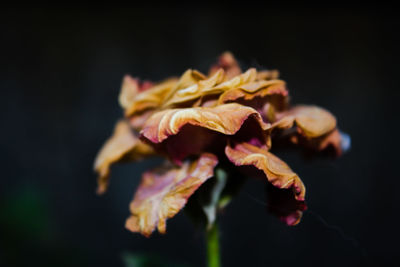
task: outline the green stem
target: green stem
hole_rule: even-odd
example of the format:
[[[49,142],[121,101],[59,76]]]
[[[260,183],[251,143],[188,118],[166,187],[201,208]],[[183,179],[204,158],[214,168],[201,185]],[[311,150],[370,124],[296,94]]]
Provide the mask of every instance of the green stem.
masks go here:
[[[210,229],[208,229],[206,236],[207,247],[207,251],[208,267],[219,267],[221,266],[220,261],[219,240],[219,234],[217,222],[215,221]]]

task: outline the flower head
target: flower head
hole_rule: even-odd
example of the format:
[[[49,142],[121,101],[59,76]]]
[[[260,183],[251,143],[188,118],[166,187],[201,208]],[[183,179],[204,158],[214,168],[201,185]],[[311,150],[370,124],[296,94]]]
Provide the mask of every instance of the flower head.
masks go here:
[[[330,112],[315,106],[290,106],[288,92],[285,81],[278,79],[278,71],[249,69],[243,72],[232,54],[226,52],[219,58],[218,63],[212,66],[207,76],[191,68],[178,78],[171,78],[158,83],[140,81],[129,76],[124,78],[119,100],[120,104],[124,111],[124,118],[117,123],[113,134],[100,151],[95,162],[95,169],[98,174],[98,192],[103,194],[107,190],[111,164],[123,161],[133,161],[151,156],[164,157],[166,162],[162,167],[145,172],[130,207],[131,214],[126,223],[127,229],[148,236],[157,228],[160,233],[166,232],[166,220],[172,217],[182,209],[194,193],[208,180],[215,176],[216,168],[231,170],[235,167],[243,172],[243,176],[249,175],[263,179],[267,185],[269,210],[289,225],[295,225],[300,221],[302,213],[306,208],[305,201],[305,187],[299,176],[282,160],[273,154],[275,144],[284,141],[290,145],[297,146],[316,151],[322,151],[332,147],[336,155],[340,155],[342,151],[342,137],[336,126],[336,119]]]

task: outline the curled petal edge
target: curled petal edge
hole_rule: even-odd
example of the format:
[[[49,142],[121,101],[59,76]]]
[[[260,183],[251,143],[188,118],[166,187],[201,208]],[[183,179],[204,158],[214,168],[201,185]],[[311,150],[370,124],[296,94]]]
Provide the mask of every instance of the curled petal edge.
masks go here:
[[[306,189],[303,183],[297,174],[292,171],[288,165],[276,156],[265,149],[246,143],[240,143],[233,146],[227,145],[225,149],[225,154],[231,162],[237,166],[253,166],[263,172],[270,183],[276,187],[286,189],[293,188],[296,200],[300,201],[304,201]]]

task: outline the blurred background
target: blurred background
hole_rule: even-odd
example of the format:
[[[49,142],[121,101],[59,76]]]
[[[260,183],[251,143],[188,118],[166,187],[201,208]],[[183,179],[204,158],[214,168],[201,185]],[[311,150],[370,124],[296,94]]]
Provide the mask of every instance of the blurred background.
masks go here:
[[[289,87],[292,103],[318,104],[336,115],[340,129],[351,135],[352,146],[349,152],[337,160],[323,159],[306,160],[300,154],[287,151],[279,154],[300,176],[306,185],[308,210],[298,226],[288,227],[266,212],[263,181],[249,180],[238,196],[225,210],[221,220],[222,259],[225,266],[394,266],[398,265],[400,181],[398,171],[398,122],[399,30],[400,19],[393,10],[376,8],[362,9],[298,9],[256,8],[228,11],[224,8],[204,9],[139,8],[125,9],[102,8],[80,9],[0,9],[0,89],[0,115],[1,121],[0,144],[2,177],[0,181],[0,266],[132,266],[143,257],[150,257],[171,266],[205,266],[204,236],[201,229],[196,229],[182,213],[168,221],[167,235],[154,234],[150,239],[125,231],[124,224],[129,212],[128,208],[142,171],[158,163],[150,160],[139,164],[114,166],[108,194],[100,197],[95,194],[96,176],[92,170],[95,155],[112,130],[115,122],[122,114],[117,101],[123,74],[157,81],[178,74],[192,67],[205,72],[222,52],[229,50],[239,59],[244,69],[251,66],[278,69]]]

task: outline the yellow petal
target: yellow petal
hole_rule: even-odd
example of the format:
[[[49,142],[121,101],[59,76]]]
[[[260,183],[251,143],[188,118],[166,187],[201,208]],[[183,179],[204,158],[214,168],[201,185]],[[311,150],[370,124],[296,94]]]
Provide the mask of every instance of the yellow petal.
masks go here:
[[[120,106],[124,109],[126,109],[130,107],[139,91],[139,87],[138,80],[133,78],[129,75],[125,75],[123,81],[121,89],[119,96],[119,100]]]
[[[236,88],[248,83],[255,81],[256,77],[257,77],[257,73],[256,69],[252,68],[251,68],[242,74],[234,77],[231,79],[218,85],[214,88],[213,89],[215,90],[226,91],[230,89]]]
[[[225,152],[230,161],[237,166],[244,166],[248,165],[253,166],[264,172],[269,182],[276,187],[286,189],[293,188],[297,200],[304,200],[305,194],[305,189],[304,185],[296,173],[294,173],[286,163],[265,149],[246,143],[240,143],[233,146],[228,145],[225,150]]]
[[[171,135],[176,135],[184,125],[188,124],[201,127],[227,135],[233,135],[239,130],[244,122],[250,117],[252,117],[256,119],[262,129],[266,129],[271,126],[263,122],[261,116],[255,109],[235,103],[231,103],[213,107],[199,107],[191,108],[171,109],[158,112],[148,119],[143,127],[141,134],[152,142],[155,143],[160,143]]]
[[[170,78],[150,88],[135,95],[135,96],[129,103],[130,106],[126,107],[125,114],[127,116],[132,116],[147,109],[152,109],[160,107],[166,96],[177,83],[177,78]],[[127,93],[123,94],[127,96]]]
[[[133,232],[138,232],[149,237],[156,227],[160,233],[166,233],[166,220],[177,214],[185,205],[189,197],[207,180],[213,176],[213,171],[218,161],[214,155],[205,153],[200,156],[196,161],[187,161],[180,167],[176,167],[170,166],[147,172],[143,175],[141,183],[130,205],[131,216],[126,220],[126,228]]]
[[[257,72],[257,76],[256,80],[273,80],[278,79],[279,75],[279,71],[277,70],[262,70]]]
[[[153,149],[141,141],[131,130],[129,124],[125,120],[121,120],[116,125],[112,136],[108,139],[99,152],[95,160],[94,168],[98,175],[98,193],[100,194],[105,192],[108,185],[111,165],[122,160],[125,156],[131,160],[134,160],[153,154]]]
[[[220,93],[220,90],[214,90],[214,86],[222,81],[224,77],[224,73],[223,69],[219,69],[214,75],[207,79],[198,81],[198,82],[193,84],[188,87],[177,90],[171,98],[163,104],[163,107],[167,107],[197,99],[205,95],[210,94]]]
[[[163,104],[169,101],[170,99],[174,97],[175,93],[182,89],[191,87],[201,80],[205,80],[206,78],[203,74],[195,70],[189,69],[179,78],[179,79],[177,83],[171,88],[163,100]]]

